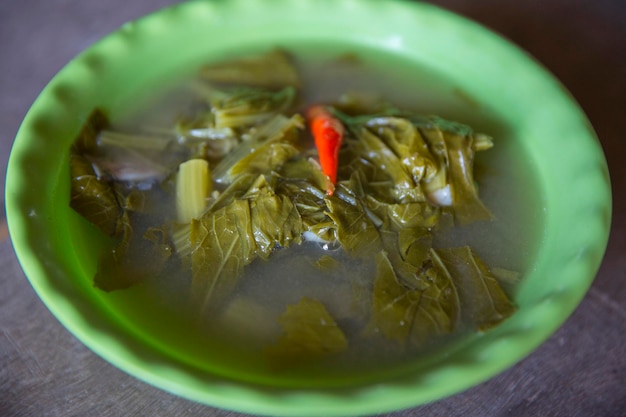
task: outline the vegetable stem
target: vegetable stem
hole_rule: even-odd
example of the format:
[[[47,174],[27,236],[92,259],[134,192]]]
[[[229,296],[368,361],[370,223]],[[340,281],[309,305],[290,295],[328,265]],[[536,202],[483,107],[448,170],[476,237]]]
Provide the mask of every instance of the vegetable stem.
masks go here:
[[[188,223],[202,213],[206,205],[207,199],[211,190],[210,183],[210,175],[208,162],[202,159],[192,159],[180,164],[176,184],[176,205],[178,220],[183,223]]]

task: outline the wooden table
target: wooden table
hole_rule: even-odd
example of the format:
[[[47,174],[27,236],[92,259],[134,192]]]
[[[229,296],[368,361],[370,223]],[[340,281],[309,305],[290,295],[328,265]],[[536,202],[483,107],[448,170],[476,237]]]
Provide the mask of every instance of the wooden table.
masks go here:
[[[565,325],[535,352],[515,366],[496,377],[463,393],[425,406],[390,414],[394,416],[626,416],[626,163],[626,2],[619,0],[440,0],[432,2],[472,18],[499,32],[530,52],[562,81],[587,113],[598,134],[609,163],[614,191],[614,219],[607,253],[594,284],[579,307]],[[35,295],[18,264],[9,239],[3,212],[0,222],[0,416],[240,416],[179,398],[145,384],[121,372],[89,351],[57,322]],[[166,0],[32,0],[0,2],[0,163],[4,172],[11,143],[22,118],[40,90],[67,61],[99,38],[125,22],[170,3]]]

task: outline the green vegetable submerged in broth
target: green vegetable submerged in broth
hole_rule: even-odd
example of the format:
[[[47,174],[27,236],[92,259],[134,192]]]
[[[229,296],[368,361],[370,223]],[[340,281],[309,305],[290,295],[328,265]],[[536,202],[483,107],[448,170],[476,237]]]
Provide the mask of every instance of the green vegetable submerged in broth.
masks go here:
[[[201,68],[193,112],[173,121],[170,129],[112,129],[104,111],[95,110],[70,150],[71,207],[117,242],[112,249],[102,254],[94,285],[108,292],[143,283],[150,286],[156,276],[172,276],[186,286],[196,319],[208,326],[236,327],[243,320],[232,306],[248,305],[255,296],[244,293],[264,279],[271,286],[286,287],[298,268],[309,271],[307,284],[282,297],[280,306],[253,301],[254,311],[262,311],[281,325],[282,335],[269,330],[259,348],[272,364],[293,366],[343,354],[364,341],[375,339],[408,353],[419,351],[467,329],[486,330],[510,316],[516,308],[496,277],[513,275],[496,264],[495,273],[468,246],[436,248],[435,237],[451,228],[494,219],[479,197],[474,178],[474,155],[493,146],[491,138],[464,125],[395,108],[385,102],[345,94],[325,103],[308,103],[302,93],[303,83],[290,56],[277,49],[267,54]],[[341,133],[335,155],[321,155],[329,150],[320,146],[326,134]],[[315,104],[320,124],[312,137],[307,125],[307,108]],[[289,263],[304,260],[297,267],[274,274],[272,265]],[[324,170],[319,163],[320,157],[326,157]]]

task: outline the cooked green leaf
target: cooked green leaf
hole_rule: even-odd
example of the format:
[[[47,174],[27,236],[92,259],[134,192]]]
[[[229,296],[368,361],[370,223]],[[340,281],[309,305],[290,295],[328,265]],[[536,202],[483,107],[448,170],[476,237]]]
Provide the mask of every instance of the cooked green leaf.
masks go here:
[[[372,315],[365,333],[370,335],[380,333],[385,337],[404,345],[408,343],[419,346],[423,345],[439,336],[451,333],[458,320],[459,312],[459,303],[455,288],[449,276],[440,273],[432,267],[430,263],[426,262],[420,272],[422,279],[422,288],[418,289],[409,288],[400,282],[390,261],[385,252],[381,252],[376,256],[377,268],[377,274],[374,283]]]
[[[263,183],[254,193],[249,193],[244,196],[250,203],[250,208],[252,231],[257,248],[257,253],[266,259],[276,247],[287,247],[293,243],[300,244],[303,230],[302,220],[295,206],[287,195],[277,195],[265,181],[265,177],[261,176]]]
[[[217,183],[230,183],[243,172],[249,172],[257,174],[268,173],[272,170],[279,169],[282,164],[299,152],[292,143],[297,139],[297,131],[303,128],[303,122],[301,116],[295,115],[290,118],[280,115],[276,115],[264,124],[250,131],[247,138],[236,148],[222,159],[213,169],[212,175]],[[246,163],[254,160],[254,167],[247,168]],[[271,161],[265,158],[272,158]]]
[[[358,257],[367,257],[379,251],[382,246],[379,233],[375,226],[367,215],[360,204],[351,204],[336,196],[337,192],[335,196],[327,197],[325,201],[328,209],[327,215],[332,219],[336,226],[336,236],[343,249],[352,255]]]
[[[239,88],[229,92],[215,92],[211,98],[211,111],[213,115],[214,126],[216,129],[233,128],[240,128],[258,124],[270,119],[277,114],[285,112],[291,107],[295,96],[295,90],[291,87],[287,87],[277,92],[260,89]]]
[[[376,256],[376,278],[374,282],[372,312],[366,331],[370,335],[380,333],[386,338],[404,344],[410,332],[419,304],[422,292],[418,290],[411,290],[400,284],[394,269],[385,252],[381,251]]]
[[[255,175],[268,174],[277,169],[288,160],[299,154],[298,148],[288,143],[276,142],[269,142],[262,145],[258,148],[240,159],[226,171],[224,175],[215,180],[227,183],[233,182],[238,176],[245,174]]]
[[[252,233],[249,204],[247,200],[236,200],[215,212],[205,214],[201,219],[192,219],[190,236],[191,252],[192,284],[191,293],[192,301],[201,312],[207,311],[217,304],[223,302],[224,298],[233,292],[242,274],[244,266],[250,263],[256,257],[256,246]]]
[[[412,178],[403,167],[397,155],[377,136],[367,129],[363,128],[357,131],[358,138],[358,142],[353,142],[353,146],[357,147],[357,153],[363,158],[367,160],[384,172],[392,179],[395,188],[406,189],[414,188],[416,184],[414,183]]]
[[[446,249],[437,249],[434,253],[435,264],[439,271],[450,275],[458,290],[463,316],[479,329],[483,330],[492,327],[511,315],[516,310],[515,306],[486,266],[472,251],[469,247]]]
[[[410,121],[406,119],[398,117],[374,117],[367,122],[366,126],[380,138],[388,147],[394,151],[401,163],[401,166],[410,174],[413,179],[414,184],[419,184],[424,177],[430,176],[432,171],[436,169],[432,156],[424,139],[420,133]]]
[[[445,136],[449,174],[449,181],[451,190],[454,213],[455,217],[462,224],[466,224],[480,220],[489,220],[493,218],[492,215],[479,198],[477,189],[474,182],[473,175],[473,168],[474,152],[472,144],[473,142],[473,136],[462,136],[449,134]]]
[[[70,207],[99,228],[104,233],[109,236],[115,235],[117,230],[118,220],[120,218],[122,211],[116,197],[112,182],[105,178],[98,176],[95,171],[91,162],[86,158],[79,154],[70,154],[71,193],[70,200]]]
[[[458,289],[449,275],[433,266],[433,262],[425,262],[421,272],[422,280],[429,284],[422,293],[411,331],[411,344],[418,346],[423,346],[433,341],[439,336],[451,333],[459,322],[462,306],[459,300]]]
[[[273,345],[268,347],[265,352],[270,361],[277,367],[287,367],[309,362],[345,351],[348,347],[348,342],[344,333],[322,303],[316,300],[305,297],[297,304],[288,306],[286,310],[279,320],[284,332],[283,336]]]
[[[238,85],[244,85],[271,88],[281,88],[287,86],[299,86],[299,76],[288,55],[283,51],[279,49],[275,49],[262,55],[237,59],[226,62],[204,66],[200,71],[200,75],[205,79],[211,82]]]

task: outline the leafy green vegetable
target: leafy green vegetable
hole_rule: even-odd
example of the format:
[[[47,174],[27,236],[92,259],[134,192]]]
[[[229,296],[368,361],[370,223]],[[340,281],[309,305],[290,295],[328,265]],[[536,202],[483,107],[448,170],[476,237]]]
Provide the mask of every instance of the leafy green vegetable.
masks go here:
[[[404,169],[400,160],[396,154],[377,136],[367,129],[363,128],[356,132],[358,141],[352,143],[361,157],[384,172],[392,181],[396,189],[414,189],[416,186],[408,172]]]
[[[234,200],[232,203],[212,213],[207,214],[198,220],[192,218],[190,234],[192,279],[191,293],[194,305],[198,306],[199,311],[206,311],[213,307],[212,302],[218,303],[232,293],[242,274],[244,266],[249,264],[256,257],[256,245],[252,236],[250,210],[248,200]]]
[[[118,220],[122,212],[113,189],[112,184],[108,179],[98,176],[95,171],[91,162],[84,156],[77,154],[70,154],[71,189],[70,206],[83,217],[95,225],[104,233],[109,236],[115,235],[117,231],[117,227]]]
[[[279,49],[275,49],[262,55],[233,60],[227,62],[209,65],[202,67],[200,71],[201,77],[211,82],[237,85],[241,85],[261,87],[273,89],[288,86],[296,87],[300,84],[298,74],[287,53]]]
[[[411,342],[415,345],[422,346],[434,340],[439,336],[451,333],[457,325],[459,321],[461,305],[457,291],[458,289],[449,275],[438,269],[430,262],[426,262],[421,272],[423,279],[429,284],[426,289],[422,292],[419,305],[411,331]]]
[[[407,119],[396,117],[375,117],[366,122],[366,126],[379,137],[397,156],[400,161],[400,165],[412,178],[414,184],[419,184],[423,179],[431,176],[436,167],[434,163],[433,158],[424,139],[414,125]]]
[[[341,193],[336,192],[334,196],[326,197],[326,203],[328,210],[328,215],[335,225],[336,229],[336,236],[338,241],[346,251],[354,256],[363,257],[369,256],[377,252],[382,246],[379,233],[374,225],[365,212],[360,204],[351,204],[338,197]]]
[[[462,225],[475,221],[492,219],[491,212],[481,203],[473,178],[474,152],[489,149],[493,144],[491,138],[482,134],[476,134],[468,126],[446,120],[433,116],[418,116],[396,110],[389,111],[390,114],[378,114],[350,116],[335,110],[336,114],[344,121],[358,140],[350,143],[351,149],[346,157],[351,160],[350,167],[358,167],[365,172],[377,169],[375,181],[381,181],[381,173],[391,180],[393,193],[390,197],[399,203],[426,201],[426,196],[437,205],[452,205],[455,219]]]
[[[100,131],[109,126],[108,118],[101,110],[95,109],[90,115],[71,146],[70,155],[70,174],[71,178],[70,207],[96,226],[104,233],[109,236],[115,235],[118,229],[118,221],[122,212],[114,191],[112,181],[108,178],[98,174],[91,159],[98,155],[97,138]]]
[[[374,282],[373,303],[372,314],[366,332],[371,335],[379,332],[387,338],[398,342],[403,345],[410,343],[414,345],[421,346],[439,336],[450,333],[458,321],[459,302],[453,285],[449,276],[442,274],[426,263],[421,272],[421,278],[423,282],[423,289],[414,289],[408,288],[399,281],[396,275],[395,270],[385,252],[381,252],[376,256],[377,270],[377,276]]]
[[[287,87],[277,92],[273,92],[261,89],[236,89],[227,93],[217,92],[210,98],[211,110],[213,115],[214,127],[217,129],[234,128],[240,128],[258,124],[273,117],[273,116],[287,111],[292,105],[295,95],[295,90],[291,87]]]
[[[107,146],[123,148],[130,148],[141,151],[157,151],[162,152],[168,150],[175,140],[174,136],[170,134],[166,135],[160,134],[130,133],[106,129],[99,132],[98,139],[98,146]]]
[[[448,166],[450,177],[449,181],[452,195],[454,214],[461,224],[466,224],[480,220],[488,220],[492,219],[492,215],[479,198],[478,193],[473,178],[473,162],[474,154],[472,145],[473,137],[471,136],[452,135],[445,135]]]
[[[440,271],[446,270],[453,280],[458,290],[460,300],[463,311],[463,316],[479,329],[484,330],[494,326],[512,314],[516,308],[504,291],[497,280],[482,261],[472,251],[468,246],[459,248],[441,249],[434,251],[436,264]]]
[[[286,310],[279,320],[284,332],[283,336],[273,345],[268,347],[264,352],[275,365],[280,367],[297,365],[319,359],[345,351],[348,347],[348,341],[344,333],[323,305],[319,301],[305,297],[297,304],[288,306]]]
[[[248,132],[248,137],[235,149],[221,160],[213,169],[214,180],[219,183],[229,183],[234,181],[237,176],[245,172],[258,174],[265,173],[278,169],[284,163],[300,151],[293,147],[294,138],[297,138],[297,131],[303,128],[302,119],[298,114],[290,118],[280,115],[276,115],[265,123]],[[247,167],[247,162],[252,162],[255,166]]]
[[[371,334],[380,333],[387,338],[404,344],[410,332],[421,298],[421,291],[408,289],[399,283],[394,269],[385,252],[381,251],[376,256],[376,278],[374,282],[372,314],[366,331]]]
[[[264,144],[252,152],[243,157],[236,163],[230,167],[224,175],[219,178],[220,181],[229,183],[242,174],[251,175],[269,174],[273,170],[277,169],[287,161],[299,154],[298,149],[289,143],[275,142],[269,142]]]
[[[287,247],[293,243],[300,244],[303,230],[301,218],[296,208],[287,195],[277,195],[267,184],[263,175],[263,184],[252,193],[248,192],[244,197],[249,200],[252,223],[252,231],[257,247],[258,254],[266,259],[276,247]]]

